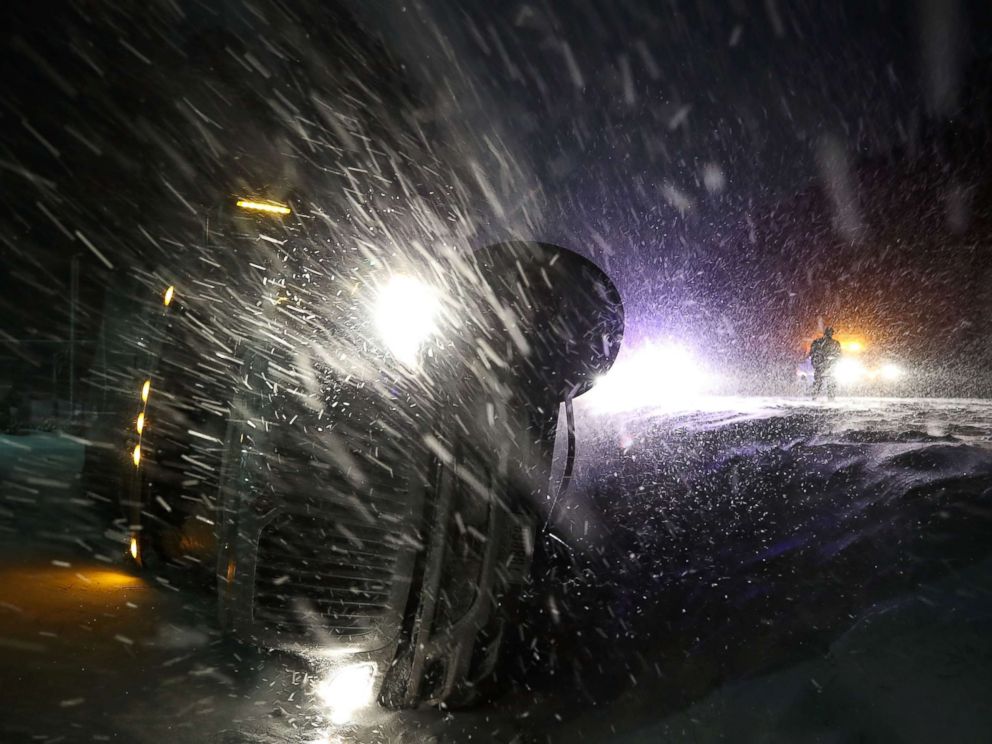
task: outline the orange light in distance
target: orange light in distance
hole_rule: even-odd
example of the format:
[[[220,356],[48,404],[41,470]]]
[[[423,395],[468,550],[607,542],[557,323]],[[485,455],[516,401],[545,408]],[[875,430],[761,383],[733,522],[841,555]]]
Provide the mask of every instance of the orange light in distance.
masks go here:
[[[175,287],[170,285],[164,292],[163,297],[163,302],[164,306],[168,307],[170,305],[174,295]]]
[[[142,434],[144,426],[145,420],[145,413],[141,411],[138,415],[136,423],[136,429],[139,434]]]
[[[842,353],[849,355],[857,355],[862,353],[867,349],[867,344],[863,337],[845,333],[836,333],[833,337],[840,345]],[[811,342],[820,336],[806,340],[804,348],[808,351],[811,347]]]
[[[141,448],[140,443],[133,448],[132,454],[132,459],[135,466],[139,466],[141,457]]]
[[[143,384],[141,391],[141,399],[143,403],[147,403],[148,397],[149,397],[151,381],[147,379]]]
[[[137,561],[139,552],[139,548],[138,543],[136,536],[132,535],[130,541],[130,554],[132,558]]]

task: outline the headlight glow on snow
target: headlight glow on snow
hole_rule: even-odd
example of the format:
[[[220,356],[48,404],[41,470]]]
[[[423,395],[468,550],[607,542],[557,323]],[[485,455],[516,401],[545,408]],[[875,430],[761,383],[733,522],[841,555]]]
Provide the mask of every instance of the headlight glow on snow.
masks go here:
[[[343,666],[333,671],[316,686],[315,693],[329,709],[332,722],[339,725],[349,722],[355,713],[372,702],[375,673],[375,665],[371,663],[359,663]]]
[[[421,345],[436,331],[436,317],[440,308],[440,303],[435,291],[423,282],[408,276],[394,276],[380,291],[375,308],[375,324],[380,337],[391,353],[400,361],[409,366],[416,366]]]
[[[881,366],[879,373],[883,380],[888,381],[895,381],[902,378],[905,373],[903,369],[894,363],[886,363]]]
[[[666,408],[691,406],[693,399],[705,393],[712,383],[712,377],[692,355],[688,350],[681,346],[673,344],[658,345],[648,344],[620,356],[609,373],[602,377],[585,397],[596,408],[618,412],[637,408],[662,406]]]
[[[281,204],[244,199],[240,199],[236,201],[236,206],[242,209],[276,215],[283,216],[287,215],[291,213],[291,209],[287,206]]]
[[[859,383],[866,377],[867,371],[865,367],[860,361],[849,358],[842,358],[836,362],[832,371],[833,375],[839,384],[844,385],[853,385]]]

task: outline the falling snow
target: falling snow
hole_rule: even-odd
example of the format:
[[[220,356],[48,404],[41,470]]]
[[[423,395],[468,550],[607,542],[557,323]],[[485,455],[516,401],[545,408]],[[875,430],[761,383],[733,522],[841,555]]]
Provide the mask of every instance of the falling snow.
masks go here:
[[[372,742],[981,740],[992,724],[989,631],[992,504],[992,348],[985,339],[992,308],[989,9],[965,0],[903,4],[560,2],[389,3],[153,0],[139,7],[73,3],[57,11],[29,2],[9,8],[2,37],[5,88],[0,100],[0,242],[0,741]],[[811,400],[811,342],[832,327],[845,356],[830,369],[838,395]]]

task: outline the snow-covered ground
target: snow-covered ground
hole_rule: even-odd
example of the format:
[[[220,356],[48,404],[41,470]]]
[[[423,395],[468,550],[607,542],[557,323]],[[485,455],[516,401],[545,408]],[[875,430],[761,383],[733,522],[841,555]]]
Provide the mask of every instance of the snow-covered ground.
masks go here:
[[[849,398],[826,403],[795,399],[715,397],[613,414],[587,406],[577,409],[578,449],[576,479],[554,521],[580,545],[584,579],[560,591],[555,600],[578,614],[577,625],[591,641],[572,651],[592,698],[610,689],[611,702],[597,712],[581,716],[567,729],[588,740],[653,741],[670,739],[758,741],[931,741],[939,731],[953,731],[955,741],[980,741],[992,727],[990,666],[992,597],[992,401]]]
[[[786,398],[707,397],[694,399],[681,408],[675,405],[612,413],[579,404],[576,414],[577,451],[574,484],[553,518],[560,529],[577,539],[595,542],[604,527],[614,540],[618,533],[638,534],[663,522],[670,533],[697,523],[717,520],[725,541],[738,525],[748,533],[739,537],[756,549],[764,540],[772,550],[776,539],[814,540],[809,528],[823,536],[827,531],[846,543],[857,540],[860,521],[872,509],[900,507],[899,500],[919,490],[951,484],[957,488],[984,489],[992,472],[992,400],[842,398],[828,403]],[[652,550],[670,553],[679,542],[674,534]],[[790,513],[777,532],[773,515],[782,507]],[[801,514],[814,521],[796,523]]]
[[[232,645],[217,635],[210,598],[124,575],[101,596],[90,583],[104,567],[83,556],[8,565],[0,636],[7,658],[2,681],[31,692],[33,703],[0,726],[0,735],[65,735],[74,725],[135,741],[247,742],[312,741],[319,730],[330,741],[495,741],[632,742],[665,741],[934,741],[985,741],[992,726],[992,440],[992,401],[843,399],[828,403],[790,399],[714,397],[614,414],[578,405],[576,478],[551,517],[562,539],[544,539],[561,553],[541,560],[529,607],[510,643],[503,697],[473,712],[376,714],[374,726],[329,732],[313,723],[314,707],[301,691],[302,664]],[[14,548],[21,516],[53,498],[70,507],[79,494],[65,492],[82,457],[71,441],[11,438],[0,452],[8,544]],[[81,670],[96,670],[101,683],[95,688]],[[36,531],[25,538],[44,548]]]
[[[589,428],[579,428],[580,439],[592,443],[598,440],[597,432],[604,428],[643,432],[668,424],[699,428],[709,428],[741,421],[767,419],[796,415],[809,415],[823,418],[837,431],[865,429],[890,432],[921,431],[934,436],[952,435],[963,439],[992,442],[992,399],[838,397],[834,400],[784,397],[695,396],[683,401],[674,396],[666,404],[613,413],[584,398],[577,399],[576,406],[579,417]]]

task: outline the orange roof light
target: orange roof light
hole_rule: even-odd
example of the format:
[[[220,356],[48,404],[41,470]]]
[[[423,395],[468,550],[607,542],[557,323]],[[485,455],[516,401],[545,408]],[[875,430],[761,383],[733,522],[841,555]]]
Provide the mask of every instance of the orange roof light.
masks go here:
[[[839,334],[834,337],[840,342],[842,352],[849,354],[860,354],[865,350],[866,346],[864,340],[860,337],[847,334]]]
[[[867,348],[867,344],[864,338],[855,334],[843,333],[835,333],[833,338],[840,343],[842,352],[848,355],[857,355],[863,353]],[[808,350],[811,346],[811,342],[823,334],[817,334],[811,338],[807,339],[804,348]]]

